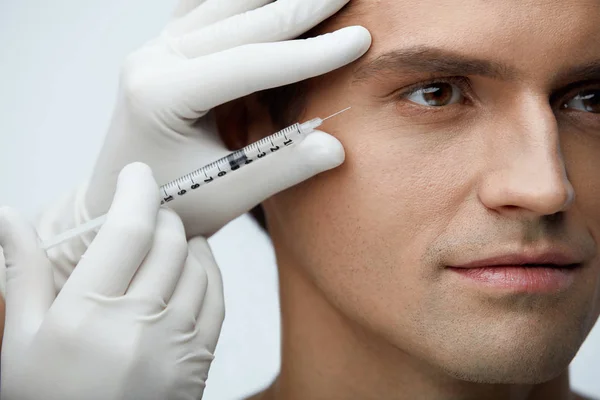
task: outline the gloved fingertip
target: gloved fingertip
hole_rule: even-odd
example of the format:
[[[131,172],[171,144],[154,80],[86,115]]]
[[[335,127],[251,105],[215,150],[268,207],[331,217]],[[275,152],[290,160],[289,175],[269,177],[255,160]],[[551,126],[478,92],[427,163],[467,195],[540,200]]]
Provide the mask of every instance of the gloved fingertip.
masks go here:
[[[336,50],[332,54],[342,55],[346,63],[354,61],[364,55],[370,48],[372,44],[372,37],[369,31],[364,26],[351,26],[349,27],[342,28],[334,32],[326,34],[320,37],[307,40],[317,40],[324,39],[318,43],[328,48],[332,47]]]
[[[98,237],[106,235],[102,233],[107,230],[107,226],[112,226],[109,230],[116,229],[120,229],[123,225],[127,225],[143,231],[154,231],[157,217],[160,206],[160,198],[159,189],[151,171],[150,167],[142,163],[137,162],[128,165],[123,168],[119,174],[115,191],[111,205],[107,213],[107,220],[103,227],[99,232]],[[116,224],[119,228],[115,227]]]
[[[8,207],[2,207],[0,210],[0,245],[3,249],[5,258],[7,258],[14,253],[30,247],[36,247],[39,243],[39,239],[36,232],[16,210]]]
[[[152,196],[152,199],[158,201],[159,197],[157,184],[153,175],[151,168],[146,164],[139,162],[135,162],[125,166],[119,174],[116,187],[115,200],[118,198],[129,198],[134,192],[136,196],[146,197]]]
[[[9,207],[0,207],[0,246],[7,247],[12,241],[13,233],[15,225],[18,225],[20,218],[21,218],[17,211]]]
[[[315,131],[306,137],[298,146],[299,156],[312,166],[316,171],[321,172],[329,170],[337,167],[344,163],[345,159],[345,151],[341,142],[336,138],[331,135],[321,131]]]
[[[358,44],[357,49],[363,53],[367,51],[371,47],[372,43],[372,38],[371,34],[369,30],[363,26],[356,25],[343,28],[337,31],[338,34],[347,36],[348,39]]]
[[[125,166],[121,171],[118,178],[118,184],[128,183],[132,180],[136,180],[148,176],[153,177],[152,171],[150,167],[143,163],[139,162],[135,162]]]

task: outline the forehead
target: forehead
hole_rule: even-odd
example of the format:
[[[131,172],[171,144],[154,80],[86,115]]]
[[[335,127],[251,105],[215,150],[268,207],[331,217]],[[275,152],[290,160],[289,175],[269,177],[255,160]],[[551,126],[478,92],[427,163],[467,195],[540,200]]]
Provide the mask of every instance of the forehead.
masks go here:
[[[404,47],[431,46],[459,52],[469,56],[492,59],[496,61],[511,64],[519,64],[520,69],[542,71],[543,67],[550,69],[567,66],[573,62],[578,64],[600,56],[600,0],[575,0],[563,2],[552,0],[401,0],[352,0],[342,13],[332,18],[327,24],[328,31],[351,25],[363,25],[371,31],[374,40],[371,56]]]
[[[397,28],[401,26],[419,24],[420,20],[411,20],[412,17],[419,17],[423,20],[443,22],[460,21],[466,24],[477,22],[471,19],[473,16],[484,17],[487,22],[506,22],[506,17],[515,22],[532,21],[531,17],[538,17],[540,25],[546,25],[548,28],[550,23],[560,21],[561,17],[575,17],[572,22],[598,20],[600,9],[600,2],[596,0],[571,0],[562,2],[554,0],[506,0],[500,1],[484,0],[351,0],[338,15],[343,22],[353,19],[383,23],[395,20],[393,25]],[[423,26],[423,28],[436,28],[431,26]],[[402,20],[403,24],[398,24]]]

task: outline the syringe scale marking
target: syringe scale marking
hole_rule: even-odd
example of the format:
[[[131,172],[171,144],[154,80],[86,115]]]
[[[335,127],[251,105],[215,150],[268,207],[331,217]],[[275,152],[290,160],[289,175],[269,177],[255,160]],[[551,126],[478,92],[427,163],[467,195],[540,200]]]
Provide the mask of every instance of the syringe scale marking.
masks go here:
[[[220,178],[270,154],[277,152],[283,147],[287,147],[295,143],[295,138],[300,139],[311,133],[324,122],[352,108],[348,107],[324,119],[316,118],[301,124],[297,123],[246,147],[230,154],[199,169],[191,172],[160,187],[160,192],[164,194],[160,205],[169,203]],[[61,234],[54,238],[43,243],[42,247],[47,250],[75,237],[98,228],[106,222],[107,214],[97,218]]]

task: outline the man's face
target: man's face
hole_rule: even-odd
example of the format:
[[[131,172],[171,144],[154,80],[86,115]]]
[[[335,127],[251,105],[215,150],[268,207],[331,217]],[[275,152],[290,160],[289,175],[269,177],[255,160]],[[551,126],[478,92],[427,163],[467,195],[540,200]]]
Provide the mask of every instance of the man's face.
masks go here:
[[[366,26],[375,38],[371,51],[356,64],[311,82],[306,118],[321,117],[352,105],[353,109],[323,127],[343,143],[347,157],[344,166],[278,195],[265,204],[275,245],[342,313],[407,353],[440,367],[456,378],[482,382],[533,383],[548,380],[565,369],[600,313],[598,238],[600,234],[600,2],[596,0],[562,2],[543,0],[479,1],[354,0],[348,19],[332,20],[327,29],[356,24]],[[583,262],[576,270],[564,271],[531,268],[531,279],[523,281],[523,273],[504,268],[495,269],[500,284],[486,284],[448,267],[459,266],[505,255],[530,256],[542,263]],[[563,254],[563,261],[554,256],[534,258],[551,252]]]

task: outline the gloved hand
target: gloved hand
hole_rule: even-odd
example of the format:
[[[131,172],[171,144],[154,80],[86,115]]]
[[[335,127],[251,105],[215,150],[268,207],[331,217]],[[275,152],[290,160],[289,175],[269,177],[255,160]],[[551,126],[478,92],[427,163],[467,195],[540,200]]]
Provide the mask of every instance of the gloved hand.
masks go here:
[[[113,195],[118,171],[129,162],[139,161],[150,165],[160,186],[229,154],[219,137],[211,109],[230,101],[261,90],[281,86],[324,74],[354,61],[369,49],[371,41],[370,33],[362,27],[351,27],[313,39],[290,41],[340,10],[350,0],[184,0],[177,12],[179,17],[171,21],[159,37],[128,57],[122,71],[121,92],[112,123],[91,180],[76,193],[46,212],[38,226],[40,237],[47,239],[105,213]],[[189,238],[199,234],[208,236],[274,194],[322,172],[339,166],[344,160],[343,147],[334,137],[316,131],[299,144],[282,150],[262,160],[188,194],[169,205],[183,220]],[[57,286],[60,287],[93,237],[90,233],[47,252],[57,268]],[[339,110],[322,110],[326,113]]]
[[[198,237],[187,243],[182,222],[173,211],[159,208],[160,201],[156,184],[148,167],[140,163],[125,168],[119,178],[116,194],[106,222],[58,296],[55,295],[52,265],[39,245],[35,230],[8,209],[0,210],[0,241],[6,260],[6,326],[2,354],[0,397],[4,400],[194,400],[201,398],[224,316],[224,307],[221,277],[205,239]]]

